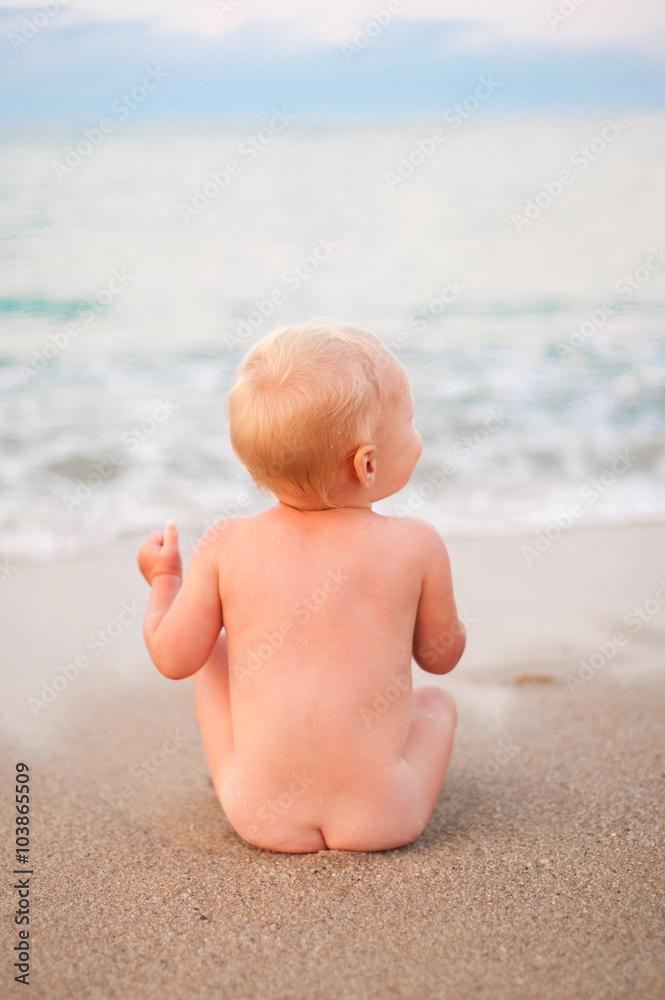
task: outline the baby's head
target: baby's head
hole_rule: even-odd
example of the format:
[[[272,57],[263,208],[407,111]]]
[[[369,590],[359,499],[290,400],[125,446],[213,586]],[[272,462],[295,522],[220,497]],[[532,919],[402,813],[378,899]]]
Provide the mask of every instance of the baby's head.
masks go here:
[[[350,323],[307,324],[278,330],[256,343],[247,353],[237,373],[228,397],[229,430],[232,448],[260,488],[267,488],[280,499],[297,506],[336,506],[332,495],[342,468],[363,444],[372,442],[387,401],[402,390],[405,376],[399,361],[374,334]]]

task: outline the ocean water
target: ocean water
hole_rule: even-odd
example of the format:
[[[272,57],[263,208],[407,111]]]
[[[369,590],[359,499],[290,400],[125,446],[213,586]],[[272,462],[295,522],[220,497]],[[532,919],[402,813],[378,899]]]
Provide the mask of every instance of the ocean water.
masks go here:
[[[445,535],[542,530],[552,524],[593,524],[665,517],[665,120],[660,116],[496,119],[479,112],[437,144],[428,139],[439,121],[289,123],[272,135],[266,122],[186,128],[119,129],[92,145],[80,130],[2,134],[0,165],[0,554],[15,560],[37,560],[124,548],[174,516],[181,525],[185,550],[217,516],[259,510],[271,501],[258,493],[228,447],[224,395],[246,347],[275,326],[324,315],[369,326],[397,351],[411,378],[425,451],[408,489],[376,506],[384,513],[413,513],[433,521]]]

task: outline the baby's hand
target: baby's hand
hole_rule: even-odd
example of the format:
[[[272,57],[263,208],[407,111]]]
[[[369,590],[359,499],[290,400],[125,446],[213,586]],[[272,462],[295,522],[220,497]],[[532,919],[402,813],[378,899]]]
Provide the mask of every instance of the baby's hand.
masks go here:
[[[155,577],[162,574],[170,574],[182,577],[182,566],[178,543],[178,533],[176,523],[171,520],[166,523],[165,533],[157,531],[152,533],[143,544],[138,554],[138,562],[139,568],[146,581],[151,585]]]

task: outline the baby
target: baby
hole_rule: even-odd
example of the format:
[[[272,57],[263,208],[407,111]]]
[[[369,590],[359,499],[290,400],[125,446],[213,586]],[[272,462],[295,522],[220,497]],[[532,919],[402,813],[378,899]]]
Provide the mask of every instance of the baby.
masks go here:
[[[277,852],[315,852],[320,850],[379,851],[408,844],[421,834],[435,806],[452,749],[456,715],[453,699],[437,685],[412,689],[411,657],[427,672],[440,675],[454,668],[465,647],[465,631],[457,615],[447,551],[434,527],[419,519],[381,516],[371,505],[406,486],[422,451],[422,440],[413,423],[413,401],[405,369],[375,335],[357,326],[329,323],[281,329],[253,345],[238,370],[227,401],[231,445],[260,488],[271,490],[278,503],[260,514],[225,519],[209,529],[196,546],[183,583],[176,525],[150,535],[138,553],[139,568],[152,589],[144,621],[144,637],[153,662],[166,678],[194,677],[194,707],[214,785],[230,825],[250,844]]]

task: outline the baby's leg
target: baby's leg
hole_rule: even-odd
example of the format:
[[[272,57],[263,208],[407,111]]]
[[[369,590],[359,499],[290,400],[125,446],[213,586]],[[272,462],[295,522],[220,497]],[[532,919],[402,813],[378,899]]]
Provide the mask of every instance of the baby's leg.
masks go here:
[[[451,696],[441,688],[431,685],[414,689],[411,727],[403,756],[414,772],[422,797],[422,804],[427,821],[432,813],[444,780],[452,749],[457,716],[455,704]]]
[[[222,631],[208,661],[194,676],[194,707],[204,749],[214,786],[219,794],[232,765],[234,748],[230,706],[227,645],[226,637]]]
[[[380,851],[399,847],[412,842],[422,833],[432,813],[444,779],[452,749],[456,718],[455,704],[451,696],[437,686],[414,689],[411,725],[402,759],[387,782],[377,782],[377,796],[364,794],[361,801],[354,802],[343,817],[336,817],[334,822],[326,824],[322,830],[327,846],[332,849],[358,851]]]

